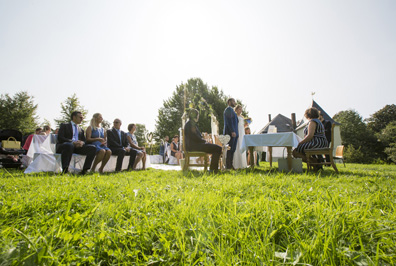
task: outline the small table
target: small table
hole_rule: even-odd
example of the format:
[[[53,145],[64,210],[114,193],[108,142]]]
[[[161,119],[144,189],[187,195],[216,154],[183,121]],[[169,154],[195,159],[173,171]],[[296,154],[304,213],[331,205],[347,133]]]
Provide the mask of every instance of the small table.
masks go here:
[[[271,168],[272,166],[272,147],[286,147],[287,151],[288,169],[291,170],[292,168],[292,148],[297,146],[302,139],[293,132],[286,132],[284,133],[257,134],[255,135],[244,135],[241,147],[241,152],[245,152],[248,148],[252,155],[254,147],[266,147],[267,145],[270,157],[269,158]],[[253,169],[255,164],[254,160],[251,160],[250,164]]]

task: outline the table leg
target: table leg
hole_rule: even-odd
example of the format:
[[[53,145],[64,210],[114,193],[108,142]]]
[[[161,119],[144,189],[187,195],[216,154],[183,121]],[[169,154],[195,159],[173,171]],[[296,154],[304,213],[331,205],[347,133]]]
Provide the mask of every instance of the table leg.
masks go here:
[[[251,169],[252,167],[253,169],[255,165],[253,153],[254,152],[254,148],[253,146],[249,146],[250,162]]]
[[[288,166],[288,170],[291,171],[292,169],[292,149],[291,147],[287,147],[287,156]]]
[[[272,167],[272,147],[268,147],[269,157],[270,167]]]

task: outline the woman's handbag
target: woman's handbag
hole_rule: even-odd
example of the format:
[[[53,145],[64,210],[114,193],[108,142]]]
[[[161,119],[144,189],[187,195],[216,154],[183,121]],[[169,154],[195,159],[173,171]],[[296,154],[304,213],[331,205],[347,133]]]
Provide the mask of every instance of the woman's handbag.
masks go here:
[[[21,142],[16,140],[14,137],[10,137],[6,140],[3,140],[2,143],[2,147],[8,149],[21,149]]]

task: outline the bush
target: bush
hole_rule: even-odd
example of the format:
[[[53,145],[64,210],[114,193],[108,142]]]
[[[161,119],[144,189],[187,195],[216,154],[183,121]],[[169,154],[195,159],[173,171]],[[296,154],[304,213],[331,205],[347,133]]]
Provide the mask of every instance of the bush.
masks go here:
[[[390,160],[395,163],[396,163],[396,143],[391,143],[393,144],[389,144],[391,145],[385,149],[385,153],[387,154],[389,160]]]
[[[350,163],[363,163],[367,161],[368,159],[361,150],[361,146],[357,149],[354,148],[353,145],[348,145],[345,150],[344,153],[345,160],[349,162]]]

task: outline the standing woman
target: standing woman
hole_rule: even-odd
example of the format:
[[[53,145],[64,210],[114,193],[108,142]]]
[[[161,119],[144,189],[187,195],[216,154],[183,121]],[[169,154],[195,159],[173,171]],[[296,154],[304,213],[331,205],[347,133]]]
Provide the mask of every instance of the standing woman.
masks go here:
[[[304,138],[293,151],[293,156],[297,158],[301,158],[305,163],[307,160],[305,153],[305,149],[320,148],[327,148],[329,145],[325,135],[325,130],[323,125],[319,119],[319,112],[316,108],[312,107],[307,109],[304,114],[306,119],[308,119],[308,123],[304,131]],[[317,162],[317,158],[312,158],[312,162]]]
[[[86,134],[87,138],[86,139],[87,143],[93,144],[96,148],[96,156],[93,164],[91,169],[93,173],[100,161],[102,163],[99,169],[99,173],[103,173],[103,170],[110,157],[112,153],[110,149],[107,147],[107,143],[106,138],[107,138],[107,134],[103,127],[100,126],[103,120],[103,116],[99,113],[95,113],[92,118],[90,122],[90,126],[87,127]]]
[[[172,156],[176,157],[177,161],[177,164],[179,164],[179,160],[183,158],[183,155],[179,148],[179,136],[177,135],[175,135],[172,140],[172,142],[170,146],[171,150],[171,156]]]
[[[239,137],[238,137],[236,149],[234,155],[233,162],[233,166],[236,170],[237,169],[247,168],[246,152],[241,153],[241,147],[243,139],[243,137],[245,134],[245,129],[244,124],[245,126],[244,118],[242,115],[242,106],[238,104],[234,109],[237,115],[238,121],[238,133]]]
[[[139,147],[138,144],[137,139],[134,133],[136,130],[136,125],[134,124],[129,124],[128,127],[128,131],[127,136],[128,146],[132,149],[136,150],[137,153],[135,161],[133,166],[132,169],[135,170],[138,163],[142,160],[142,170],[145,170],[146,166],[146,152],[144,147]]]

